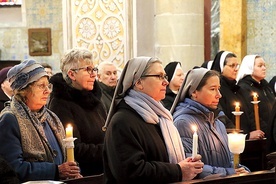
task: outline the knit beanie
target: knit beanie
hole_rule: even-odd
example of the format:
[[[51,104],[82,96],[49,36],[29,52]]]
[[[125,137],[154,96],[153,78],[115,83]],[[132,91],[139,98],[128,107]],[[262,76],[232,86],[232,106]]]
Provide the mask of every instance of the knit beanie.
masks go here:
[[[14,90],[20,90],[26,87],[27,87],[27,85],[36,81],[40,79],[41,77],[46,76],[48,77],[48,75],[45,71],[44,67],[42,66],[34,60],[26,60],[21,63],[12,67],[7,74],[7,77],[9,81],[11,84],[11,88]]]

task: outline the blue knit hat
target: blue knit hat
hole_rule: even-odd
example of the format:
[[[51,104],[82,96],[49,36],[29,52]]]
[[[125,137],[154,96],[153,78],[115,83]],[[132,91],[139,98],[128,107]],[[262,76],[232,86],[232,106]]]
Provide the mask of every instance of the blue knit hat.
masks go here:
[[[34,60],[26,60],[21,63],[12,67],[7,74],[7,77],[9,81],[11,84],[11,88],[14,90],[20,90],[26,87],[27,87],[27,85],[36,81],[40,79],[41,77],[46,76],[48,77],[48,75],[45,71],[44,67],[42,66]]]

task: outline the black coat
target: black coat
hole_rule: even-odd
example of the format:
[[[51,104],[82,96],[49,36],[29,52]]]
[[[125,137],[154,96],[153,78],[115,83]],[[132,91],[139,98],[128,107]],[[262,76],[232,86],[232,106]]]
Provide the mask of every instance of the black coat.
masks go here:
[[[0,111],[2,111],[4,109],[5,105],[4,104],[9,101],[10,101],[9,97],[5,94],[1,88],[0,89]]]
[[[231,112],[235,111],[235,102],[239,102],[240,106],[240,110],[244,113],[240,116],[240,120],[241,130],[243,130],[243,133],[248,134],[248,138],[249,136],[250,128],[249,128],[251,124],[254,124],[254,119],[250,119],[249,117],[247,103],[245,99],[243,98],[243,94],[242,90],[244,90],[239,87],[241,86],[236,85],[236,80],[229,80],[225,77],[221,75],[220,80],[221,87],[220,90],[222,96],[220,99],[219,103],[221,108],[227,117],[231,120],[232,124],[232,125],[228,124],[227,126],[226,124],[226,128],[235,128],[235,115]]]
[[[251,101],[253,101],[253,92],[256,92],[258,95],[258,100],[261,102],[257,105],[259,106],[259,110],[260,124],[261,130],[265,132],[267,137],[268,131],[268,122],[271,113],[272,107],[275,101],[275,97],[273,92],[268,83],[266,80],[261,80],[260,84],[252,78],[251,75],[247,75],[238,82],[238,85],[242,88],[243,92],[242,94],[247,104],[249,118],[254,120],[253,122],[255,123],[248,125],[248,132],[256,130],[255,122],[254,118],[254,107]]]
[[[145,122],[140,115],[123,101],[118,106],[118,108],[113,116],[107,129],[104,146],[104,165],[105,183],[110,183],[114,184],[119,183],[137,183],[141,184],[150,183],[169,183],[181,181],[182,176],[180,167],[176,164],[169,163],[169,158],[159,125],[150,124]]]
[[[104,108],[100,100],[101,96],[101,91],[96,81],[95,81],[94,85],[94,89],[91,91],[81,91],[71,87],[63,80],[61,72],[51,77],[50,81],[53,85],[53,90],[51,94],[49,104],[49,108],[54,112],[55,112],[62,122],[65,127],[70,123],[73,127],[73,136],[77,138],[74,142],[75,142],[75,150],[74,148],[76,162],[78,162],[81,170],[81,174],[85,176],[90,175],[103,173],[102,152],[104,137],[104,133],[102,130],[106,117],[106,113]]]
[[[99,85],[101,89],[102,93],[101,100],[106,110],[107,113],[109,111],[113,96],[114,95],[115,87],[112,87],[108,86],[101,82],[98,82]]]

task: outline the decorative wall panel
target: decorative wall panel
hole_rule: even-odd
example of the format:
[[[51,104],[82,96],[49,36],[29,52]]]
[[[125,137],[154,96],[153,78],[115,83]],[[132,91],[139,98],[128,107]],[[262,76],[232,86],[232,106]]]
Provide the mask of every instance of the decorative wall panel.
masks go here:
[[[258,54],[263,57],[266,62],[267,74],[266,80],[270,80],[275,74],[276,68],[276,31],[275,33],[276,28],[275,24],[276,20],[276,0],[248,0],[247,3],[247,32],[247,54]]]
[[[126,29],[127,25],[126,20],[126,1],[122,0],[72,0],[71,4],[72,20],[72,35],[73,47],[83,47],[88,49],[93,52],[94,60],[98,63],[104,61],[109,61],[114,62],[117,66],[122,67],[124,63],[126,56]]]

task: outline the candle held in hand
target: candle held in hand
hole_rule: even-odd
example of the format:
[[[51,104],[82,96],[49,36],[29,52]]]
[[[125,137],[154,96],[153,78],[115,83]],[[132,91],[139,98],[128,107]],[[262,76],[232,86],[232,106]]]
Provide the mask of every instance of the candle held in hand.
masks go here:
[[[198,136],[196,130],[197,132],[197,128],[194,124],[192,127],[193,132],[194,130],[193,137],[193,143],[192,154],[192,158],[195,158],[197,154],[198,146]]]
[[[74,145],[73,141],[74,141],[73,136],[73,128],[69,123],[66,129],[66,138],[69,139],[71,138],[73,140],[71,141],[68,142],[70,146],[69,145],[66,149],[67,155],[67,162],[74,162]]]

